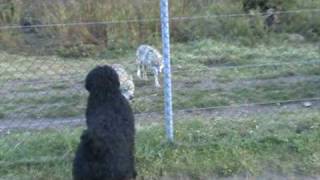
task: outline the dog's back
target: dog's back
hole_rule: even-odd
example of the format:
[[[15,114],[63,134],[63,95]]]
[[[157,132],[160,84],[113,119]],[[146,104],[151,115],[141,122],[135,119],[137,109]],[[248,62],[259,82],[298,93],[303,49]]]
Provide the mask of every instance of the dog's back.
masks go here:
[[[132,155],[132,151],[133,145],[129,143],[123,143],[123,140],[116,143],[114,142],[120,139],[113,139],[107,140],[102,138],[108,138],[106,137],[96,136],[96,133],[93,133],[88,131],[84,131],[81,137],[81,141],[78,147],[74,161],[73,167],[73,176],[74,180],[124,180],[133,179],[136,177],[136,173],[134,165],[134,156]],[[112,146],[106,146],[104,145],[112,143]],[[127,140],[130,141],[130,139]]]

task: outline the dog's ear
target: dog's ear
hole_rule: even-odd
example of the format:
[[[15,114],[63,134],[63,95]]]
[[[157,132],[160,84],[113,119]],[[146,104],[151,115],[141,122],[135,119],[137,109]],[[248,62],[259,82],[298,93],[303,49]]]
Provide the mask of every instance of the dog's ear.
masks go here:
[[[98,75],[94,75],[98,73],[96,72],[100,70],[99,69],[101,68],[101,66],[97,66],[88,73],[85,80],[85,87],[88,92],[91,92],[95,85],[94,86],[94,81],[95,77],[93,77]]]
[[[85,88],[90,92],[96,91],[94,92],[99,93],[97,92],[105,93],[119,91],[120,91],[120,84],[118,75],[114,69],[109,66],[98,66],[89,72],[86,78],[85,83]]]
[[[91,90],[91,86],[92,88],[91,81],[89,79],[89,75],[90,73],[86,76],[85,83],[85,88],[89,93]]]

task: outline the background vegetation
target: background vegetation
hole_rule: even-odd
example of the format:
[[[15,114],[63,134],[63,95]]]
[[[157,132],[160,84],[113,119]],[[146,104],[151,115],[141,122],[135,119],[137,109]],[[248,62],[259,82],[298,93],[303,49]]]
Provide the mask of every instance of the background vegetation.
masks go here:
[[[64,26],[45,28],[28,27],[28,25],[56,24],[78,22],[112,21],[154,19],[159,19],[159,2],[146,0],[97,0],[93,1],[79,0],[59,0],[55,1],[45,0],[5,0],[0,3],[0,26],[19,25],[26,27],[17,29],[0,29],[0,48],[36,53],[57,53],[63,56],[90,56],[99,54],[107,49],[120,51],[137,46],[137,44],[146,43],[158,44],[160,36],[160,26],[158,21],[126,23],[120,23],[73,26]],[[260,15],[252,17],[244,17],[240,16],[235,18],[222,17],[175,21],[171,21],[172,42],[184,42],[204,38],[221,39],[242,39],[245,44],[251,45],[257,41],[265,39],[267,32],[263,25],[263,19]],[[250,8],[259,12],[265,12],[266,8],[275,8],[280,11],[303,9],[308,9],[320,6],[320,2],[312,0],[295,0],[287,1],[271,0],[265,1],[257,0],[182,0],[170,1],[170,11],[171,17],[191,16],[204,16],[216,14],[229,14],[246,13]],[[311,40],[318,40],[320,32],[319,30],[320,24],[315,12],[295,14],[280,14],[280,22],[276,28],[276,33],[299,33]]]

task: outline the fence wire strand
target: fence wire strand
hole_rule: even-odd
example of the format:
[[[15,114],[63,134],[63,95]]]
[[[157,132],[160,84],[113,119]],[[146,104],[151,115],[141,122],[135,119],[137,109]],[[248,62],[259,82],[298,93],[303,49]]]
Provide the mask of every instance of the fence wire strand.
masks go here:
[[[52,27],[71,26],[82,26],[103,25],[123,24],[138,23],[143,23],[160,22],[160,18],[149,18],[147,19],[138,19],[116,20],[103,21],[83,22],[79,22],[57,23],[49,23],[45,24],[29,25],[24,26],[20,25],[8,25],[0,26],[0,30],[16,29],[27,28],[48,28]],[[243,13],[235,13],[231,14],[218,14],[203,16],[185,16],[173,17],[169,18],[169,21],[177,21],[194,20],[203,19],[222,18],[243,17],[261,16],[268,15],[265,13],[257,13],[253,14]],[[301,9],[282,11],[277,11],[276,15],[277,14],[294,14],[310,12],[320,12],[320,9],[316,8],[314,9]]]
[[[303,61],[297,61],[289,62],[273,63],[255,64],[239,65],[235,65],[217,66],[209,68],[195,69],[189,69],[185,70],[183,69],[177,68],[173,65],[172,69],[173,67],[172,73],[186,73],[205,72],[218,70],[237,69],[252,68],[273,67],[297,65],[316,65],[320,64],[320,60],[307,60]],[[71,73],[67,73],[63,74],[58,74],[57,77],[62,79],[64,80],[58,80],[60,79],[54,80],[47,80],[35,79],[26,81],[24,80],[19,81],[15,82],[15,85],[24,85],[32,83],[42,84],[59,83],[69,82],[73,84],[76,83],[80,83],[78,82],[84,81],[85,75],[83,74],[75,73],[69,74]],[[129,73],[133,74],[136,72],[131,72]],[[0,93],[1,95],[1,90]]]

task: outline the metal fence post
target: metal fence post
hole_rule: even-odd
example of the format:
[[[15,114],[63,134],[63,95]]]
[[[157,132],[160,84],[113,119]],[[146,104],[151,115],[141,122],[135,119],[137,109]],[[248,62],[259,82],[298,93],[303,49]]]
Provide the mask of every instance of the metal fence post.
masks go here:
[[[164,105],[166,130],[167,138],[169,142],[173,143],[174,136],[173,129],[173,121],[172,100],[172,94],[171,77],[170,56],[170,44],[169,23],[169,9],[168,0],[160,0],[161,25],[162,33],[162,49],[163,53],[164,69]]]

